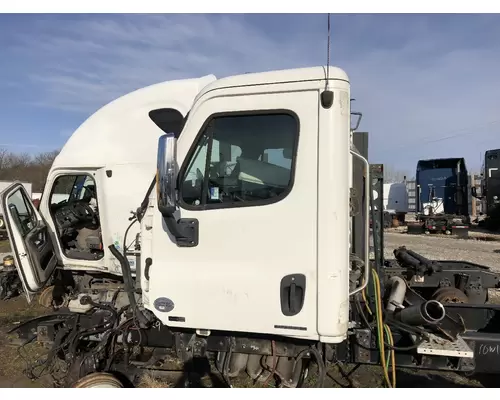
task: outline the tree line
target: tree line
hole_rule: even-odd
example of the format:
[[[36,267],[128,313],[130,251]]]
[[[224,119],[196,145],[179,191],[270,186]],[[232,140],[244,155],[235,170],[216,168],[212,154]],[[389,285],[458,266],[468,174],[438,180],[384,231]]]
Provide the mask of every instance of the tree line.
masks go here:
[[[0,149],[0,181],[12,181],[17,180],[32,183],[32,192],[42,192],[47,175],[55,158],[58,154],[60,150],[55,150],[32,155],[25,153],[15,153],[4,149]],[[402,182],[405,178],[410,179],[415,178],[406,171],[402,171],[389,165],[384,165],[384,181],[387,183],[398,182]]]
[[[32,183],[32,192],[42,192],[48,173],[55,158],[58,154],[59,150],[44,152],[33,155],[26,153],[15,153],[4,149],[0,149],[0,181],[12,181],[17,180]]]

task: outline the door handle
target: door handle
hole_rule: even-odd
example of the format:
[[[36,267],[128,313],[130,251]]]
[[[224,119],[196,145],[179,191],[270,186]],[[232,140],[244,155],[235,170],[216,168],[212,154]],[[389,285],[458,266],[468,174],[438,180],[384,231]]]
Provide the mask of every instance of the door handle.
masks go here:
[[[296,307],[296,285],[295,283],[291,283],[290,288],[289,304],[289,308],[291,313],[295,313]]]
[[[298,314],[301,310],[303,306],[305,298],[306,282],[306,277],[302,274],[291,274],[293,275],[288,275],[282,278],[280,285],[280,296],[282,313],[286,316],[292,316]]]

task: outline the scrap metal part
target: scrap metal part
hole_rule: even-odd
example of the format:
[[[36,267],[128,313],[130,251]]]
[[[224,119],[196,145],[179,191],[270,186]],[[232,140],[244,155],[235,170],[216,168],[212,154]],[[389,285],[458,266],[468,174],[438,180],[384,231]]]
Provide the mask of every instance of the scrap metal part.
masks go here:
[[[0,300],[7,300],[15,297],[21,294],[23,291],[22,283],[16,270],[17,269],[9,269],[5,268],[2,270],[0,270]]]

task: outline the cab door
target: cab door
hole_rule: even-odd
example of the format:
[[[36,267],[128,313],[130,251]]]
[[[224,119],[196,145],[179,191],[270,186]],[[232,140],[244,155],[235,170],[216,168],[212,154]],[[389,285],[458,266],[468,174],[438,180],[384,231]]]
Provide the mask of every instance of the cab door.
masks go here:
[[[1,192],[2,212],[9,238],[16,267],[24,288],[28,302],[30,302],[33,294],[42,289],[54,272],[57,264],[56,254],[48,227],[36,209],[22,183],[16,182]]]
[[[199,226],[199,242],[189,247],[179,247],[158,212],[152,237],[153,263],[149,271],[149,307],[162,322],[170,326],[223,331],[235,331],[317,338],[317,205],[318,95],[320,84],[318,80],[317,89],[307,82],[302,82],[220,90],[198,102],[177,143],[177,161],[179,165],[179,210],[176,217],[187,223],[192,222]]]

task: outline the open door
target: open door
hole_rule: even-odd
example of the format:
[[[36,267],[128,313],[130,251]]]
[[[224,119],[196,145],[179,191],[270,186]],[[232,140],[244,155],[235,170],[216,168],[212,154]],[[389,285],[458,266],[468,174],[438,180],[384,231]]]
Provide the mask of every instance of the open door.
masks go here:
[[[49,230],[33,204],[24,187],[20,182],[16,182],[1,193],[2,210],[16,266],[28,300],[31,301],[31,295],[39,291],[51,277],[57,264],[57,259]]]

